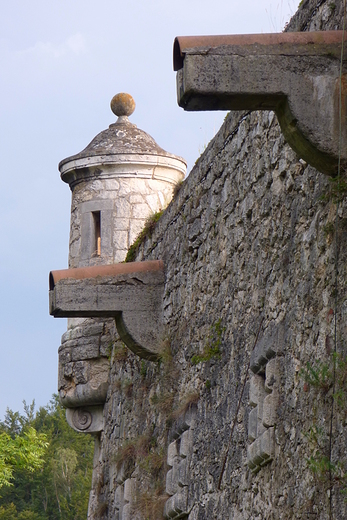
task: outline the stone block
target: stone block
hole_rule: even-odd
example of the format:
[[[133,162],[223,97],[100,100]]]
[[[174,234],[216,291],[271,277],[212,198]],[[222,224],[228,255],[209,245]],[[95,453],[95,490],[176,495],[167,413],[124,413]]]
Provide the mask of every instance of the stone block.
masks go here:
[[[61,341],[62,345],[66,342],[71,339],[70,337],[71,333],[71,329],[68,329],[61,337]]]
[[[251,406],[256,406],[262,402],[265,396],[264,379],[262,376],[258,375],[253,375],[251,378],[250,382],[249,395],[249,399]]]
[[[88,338],[81,342],[82,344],[74,347],[71,351],[71,356],[73,361],[87,360],[99,357],[99,338],[95,336],[92,340]]]
[[[180,456],[184,458],[188,456],[191,451],[192,447],[192,441],[191,436],[192,438],[191,431],[187,430],[182,433],[180,440]]]
[[[123,506],[122,516],[122,520],[132,520],[133,518],[133,514],[131,504],[127,504]]]
[[[64,372],[63,367],[60,363],[58,366],[58,391],[59,391],[65,387],[67,382],[64,376]]]
[[[248,424],[248,437],[251,442],[253,442],[257,437],[258,412],[257,407],[252,409],[249,415]]]
[[[88,362],[89,366],[88,367],[88,372],[89,380],[91,387],[97,387],[100,383],[104,383],[108,382],[109,368],[110,370],[109,361],[107,358],[100,358],[93,360]]]
[[[164,517],[168,519],[173,518],[174,518],[177,514],[175,510],[175,496],[171,496],[166,502],[164,508]]]
[[[135,479],[130,478],[130,479],[125,480],[124,485],[124,501],[130,503],[133,499],[135,491]]]
[[[119,194],[118,192],[119,197],[123,197],[128,196],[128,195],[133,193],[137,193],[139,189],[138,186],[138,179],[134,178],[130,178],[129,177],[121,179],[119,190]]]
[[[105,190],[112,191],[115,193],[113,194],[112,195],[112,200],[114,200],[116,198],[118,190],[119,190],[119,182],[118,182],[114,179],[110,180],[104,180],[104,186]]]
[[[72,339],[77,338],[81,336],[85,337],[86,336],[99,336],[103,334],[104,328],[104,323],[91,319],[89,320],[85,320],[82,326],[77,327],[74,329],[72,329],[72,336],[71,334]]]
[[[142,194],[138,193],[135,193],[130,195],[129,200],[130,204],[140,204],[144,202],[144,198],[143,198]]]
[[[182,487],[188,485],[188,462],[187,458],[182,458],[179,463],[178,466],[178,485]]]
[[[193,224],[189,227],[188,231],[188,235],[189,241],[193,241],[200,235],[201,229],[201,220],[202,219],[198,218],[194,220]]]
[[[159,199],[157,194],[149,194],[151,195],[146,195],[146,201],[152,212],[154,213],[158,211],[162,205]]]
[[[122,464],[116,474],[116,482],[120,485],[124,484],[125,480],[126,473],[125,472],[125,466],[126,465]],[[124,494],[124,488],[122,488],[123,490],[123,496]]]
[[[170,467],[174,466],[175,463],[177,459],[178,455],[177,445],[177,441],[176,441],[169,443],[168,450],[167,459],[167,463]]]
[[[108,388],[108,382],[102,382],[93,385],[87,384],[78,384],[75,386],[65,387],[59,391],[60,400],[63,405],[68,408],[91,406],[102,404],[105,402]]]
[[[89,213],[83,213],[81,220],[81,240],[80,259],[85,261],[89,261],[94,251],[94,242],[93,237],[94,239],[93,225],[94,227],[93,219],[93,215],[90,211]]]
[[[189,424],[187,422],[191,423],[192,425],[191,429],[193,429],[194,422],[193,415],[188,412],[189,413],[186,413],[184,417],[181,417],[176,420],[170,430],[169,434],[169,438],[170,440],[174,439],[178,439],[182,434],[190,428]]]
[[[164,511],[164,516],[167,518],[175,518],[176,516],[186,512],[187,510],[187,487],[181,488],[179,492],[169,498],[165,504]]]
[[[143,229],[145,224],[146,219],[140,219],[136,220],[131,220],[130,222],[129,237],[129,244],[133,244],[133,243]]]
[[[279,375],[278,364],[279,362],[277,358],[273,358],[266,364],[265,375],[265,389],[268,393],[272,392],[275,386],[278,386],[279,379]]]
[[[257,437],[258,437],[265,431],[265,427],[263,423],[263,407],[264,399],[260,401],[256,408],[257,412]]]
[[[113,343],[111,339],[110,335],[105,335],[107,336],[102,336],[100,341],[99,354],[100,356],[107,357],[109,356],[112,348]]]
[[[114,232],[113,245],[115,249],[128,249],[130,245],[128,241],[128,231],[126,230],[118,230]]]
[[[276,422],[277,415],[278,397],[277,392],[275,391],[265,397],[263,405],[263,414],[262,419],[263,425],[267,428],[275,426]]]
[[[69,348],[64,348],[60,347],[58,353],[59,351],[59,363],[61,364],[65,364],[71,362],[71,349]]]
[[[191,404],[193,405],[190,405],[184,416],[184,418],[182,428],[182,432],[189,428],[191,430],[195,429],[195,425],[196,409],[197,409],[196,404]]]
[[[151,211],[148,205],[144,203],[140,203],[142,204],[134,204],[132,207],[132,218],[139,219],[147,219],[147,218],[151,213]]]
[[[117,231],[121,230],[128,231],[129,231],[130,223],[130,222],[129,218],[115,218],[114,221],[114,230]]]
[[[88,379],[88,363],[83,361],[77,361],[77,362],[73,364],[73,377],[76,384],[83,384],[87,383]]]
[[[263,461],[263,457],[261,455],[261,439],[259,436],[247,449],[247,460],[254,466],[258,466]]]
[[[166,488],[165,490],[167,494],[171,496],[175,494],[178,490],[179,486],[179,475],[177,469],[177,464],[175,464],[172,468],[172,469],[167,472],[166,479]]]
[[[112,230],[113,211],[101,211],[101,258],[112,258],[113,251],[112,244],[113,228]]]
[[[80,212],[83,214],[98,211],[108,211],[112,210],[114,205],[114,201],[112,197],[108,199],[98,200],[94,200],[83,202],[79,205]]]
[[[129,202],[124,198],[118,198],[117,202],[116,203],[116,209],[115,207],[116,213],[116,217],[119,218],[125,218],[127,219],[131,213],[131,206]]]
[[[254,350],[251,355],[251,362],[250,366],[253,373],[263,373],[266,364],[279,353],[283,351],[285,340],[285,326],[282,322],[279,324],[271,324],[265,331],[263,335],[259,340]]]
[[[266,340],[263,336],[258,342],[251,355],[251,359],[250,366],[252,372],[256,374],[263,371],[264,367],[267,362],[266,351]]]
[[[124,261],[126,257],[127,253],[127,249],[123,249],[125,250],[119,250],[115,251],[113,261],[114,259],[114,263],[120,263]],[[130,244],[130,241],[129,242]]]
[[[72,378],[73,375],[74,363],[64,363],[66,364],[61,364],[63,365],[62,368],[64,378]]]
[[[83,327],[79,326],[75,326],[77,327],[70,328],[67,332],[69,333],[68,336],[63,340],[67,343],[70,341],[72,341],[79,338],[83,335]]]
[[[117,509],[121,509],[123,505],[124,495],[124,491],[123,486],[117,486],[114,495],[114,505],[115,505]]]
[[[264,432],[260,438],[261,443],[260,444],[260,455],[263,460],[262,464],[270,462],[273,458],[275,454],[275,442],[274,427],[270,427]]]

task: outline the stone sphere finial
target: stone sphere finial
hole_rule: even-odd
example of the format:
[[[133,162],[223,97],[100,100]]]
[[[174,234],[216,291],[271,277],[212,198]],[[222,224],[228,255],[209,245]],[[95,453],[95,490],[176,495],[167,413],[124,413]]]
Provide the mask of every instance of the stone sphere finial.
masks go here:
[[[112,99],[110,104],[112,112],[119,117],[124,116],[130,116],[134,111],[136,106],[135,102],[133,98],[130,94],[126,93],[117,93]]]

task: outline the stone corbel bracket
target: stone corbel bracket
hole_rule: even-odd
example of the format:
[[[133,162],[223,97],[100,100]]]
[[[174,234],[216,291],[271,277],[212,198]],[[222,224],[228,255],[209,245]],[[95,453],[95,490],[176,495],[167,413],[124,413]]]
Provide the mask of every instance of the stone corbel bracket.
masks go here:
[[[104,426],[103,405],[97,406],[92,406],[73,408],[66,408],[66,416],[69,426],[78,432],[89,433],[97,433],[103,430]]]
[[[178,104],[187,111],[214,110],[271,110],[275,111],[284,136],[288,143],[299,156],[320,171],[330,175],[336,175],[340,153],[342,167],[347,166],[347,32],[339,31],[316,32],[245,35],[186,37],[176,37],[174,44],[174,69],[177,73],[177,90]],[[341,77],[340,72],[341,54],[343,55]],[[340,87],[342,104],[340,108]],[[346,49],[342,53],[342,44]]]
[[[147,261],[53,271],[49,275],[50,290],[49,295],[50,314],[55,317],[73,317],[104,318],[115,317],[117,329],[123,342],[139,357],[154,361],[159,360],[163,336],[162,307],[165,277],[164,272],[164,265],[162,261]]]

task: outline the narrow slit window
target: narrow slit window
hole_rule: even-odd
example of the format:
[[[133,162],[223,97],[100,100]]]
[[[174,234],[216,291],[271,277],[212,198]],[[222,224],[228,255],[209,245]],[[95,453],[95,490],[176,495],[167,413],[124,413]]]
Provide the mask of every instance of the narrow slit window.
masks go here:
[[[97,212],[92,212],[94,224],[94,255],[97,256],[101,256],[101,212],[99,211],[95,211]]]

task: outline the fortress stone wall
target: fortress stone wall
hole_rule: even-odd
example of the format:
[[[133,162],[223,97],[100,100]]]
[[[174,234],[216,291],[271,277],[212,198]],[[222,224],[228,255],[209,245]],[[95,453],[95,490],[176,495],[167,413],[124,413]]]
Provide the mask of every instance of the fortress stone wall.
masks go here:
[[[126,348],[114,333],[109,356],[110,370],[104,414],[104,430],[97,436],[89,519],[151,519],[164,518],[197,520],[342,519],[347,517],[347,505],[345,499],[347,452],[346,403],[342,394],[340,406],[331,396],[341,382],[333,388],[319,369],[319,361],[332,371],[332,354],[335,348],[340,356],[345,357],[347,330],[346,281],[347,221],[344,193],[337,208],[333,182],[300,159],[285,142],[273,112],[235,113],[230,114],[140,249],[136,260],[163,260],[165,267],[165,284],[163,305],[164,327],[161,362],[140,359]],[[288,31],[342,29],[343,1],[308,0],[304,2],[289,24]],[[308,363],[318,371],[316,387],[304,373]],[[339,367],[337,373],[342,379],[345,368]],[[325,461],[330,458],[334,465],[330,470]]]

